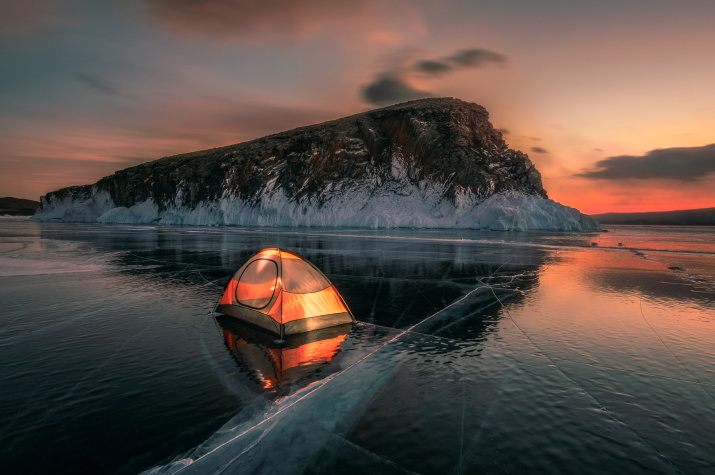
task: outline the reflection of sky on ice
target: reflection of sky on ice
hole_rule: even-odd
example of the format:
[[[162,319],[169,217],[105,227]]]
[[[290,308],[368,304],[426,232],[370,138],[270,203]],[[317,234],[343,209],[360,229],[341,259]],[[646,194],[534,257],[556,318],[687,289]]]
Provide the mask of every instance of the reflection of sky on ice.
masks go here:
[[[691,235],[667,229],[613,228],[611,232],[586,236],[524,233],[487,233],[420,231],[281,230],[17,224],[0,230],[0,298],[4,307],[0,329],[0,357],[7,367],[0,394],[1,451],[16,470],[83,467],[97,471],[132,473],[155,465],[155,471],[210,472],[350,473],[599,472],[705,472],[715,461],[715,406],[713,270],[715,233],[703,229]],[[292,345],[303,353],[278,355],[268,343],[229,327],[243,351],[227,344],[226,328],[207,315],[233,270],[252,253],[269,245],[295,250],[322,269],[342,293],[360,323],[343,338],[331,334],[307,347],[305,340]],[[1,259],[30,263],[45,275],[12,275]]]

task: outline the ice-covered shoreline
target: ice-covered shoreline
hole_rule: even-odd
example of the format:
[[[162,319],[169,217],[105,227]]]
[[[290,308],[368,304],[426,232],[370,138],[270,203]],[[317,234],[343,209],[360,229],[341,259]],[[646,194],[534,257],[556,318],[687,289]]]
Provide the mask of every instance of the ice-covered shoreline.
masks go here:
[[[297,201],[289,199],[280,189],[268,191],[252,203],[227,194],[217,201],[203,202],[194,207],[181,206],[179,198],[173,203],[160,207],[151,198],[128,208],[116,206],[108,193],[99,191],[80,201],[67,197],[46,202],[31,219],[40,222],[56,221],[65,222],[218,226],[256,226],[388,228],[430,228],[508,231],[530,231],[539,230],[585,232],[601,230],[597,222],[575,209],[542,197],[515,192],[497,193],[481,201],[467,192],[459,194],[454,203],[443,198],[439,190],[432,186],[400,185],[393,183],[371,192],[356,189],[335,193],[322,203],[307,200]]]

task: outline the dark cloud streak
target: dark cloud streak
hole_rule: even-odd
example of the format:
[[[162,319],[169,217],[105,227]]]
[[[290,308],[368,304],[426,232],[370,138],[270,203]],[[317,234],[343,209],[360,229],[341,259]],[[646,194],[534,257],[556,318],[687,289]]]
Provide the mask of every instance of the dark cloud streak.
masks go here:
[[[449,71],[453,69],[453,67],[443,62],[431,60],[422,60],[415,63],[414,68],[419,71],[436,76],[444,73]]]
[[[430,97],[432,94],[426,91],[417,90],[406,83],[403,78],[396,74],[386,74],[376,78],[373,82],[363,88],[363,97],[368,103],[376,105],[386,105],[421,98]]]
[[[465,49],[459,51],[453,55],[439,60],[419,60],[414,65],[414,71],[422,72],[433,75],[439,75],[460,68],[476,68],[484,66],[490,63],[504,63],[507,61],[506,56],[484,49]]]
[[[497,63],[502,63],[506,62],[506,56],[488,50],[480,49],[464,49],[446,59],[458,65],[464,67],[480,67],[490,62]]]
[[[652,150],[641,156],[634,156],[626,155],[610,157],[596,162],[594,168],[575,175],[575,176],[590,179],[619,180],[639,179],[644,180],[665,179],[686,182],[698,181],[711,174],[715,174],[715,143],[700,147],[683,147]]]
[[[418,90],[412,87],[406,79],[409,74],[421,73],[436,77],[452,72],[458,69],[482,67],[491,62],[498,63],[506,62],[506,56],[483,49],[465,49],[441,60],[418,60],[408,67],[399,67],[392,70],[379,73],[369,85],[362,87],[362,97],[366,102],[376,105],[385,105],[420,98],[429,97],[434,95],[428,91]],[[392,61],[402,65],[412,58],[413,52],[404,53],[399,57],[391,57]]]
[[[90,73],[79,73],[74,75],[76,79],[85,86],[90,89],[108,95],[114,95],[118,94],[118,90],[113,83],[101,75]]]

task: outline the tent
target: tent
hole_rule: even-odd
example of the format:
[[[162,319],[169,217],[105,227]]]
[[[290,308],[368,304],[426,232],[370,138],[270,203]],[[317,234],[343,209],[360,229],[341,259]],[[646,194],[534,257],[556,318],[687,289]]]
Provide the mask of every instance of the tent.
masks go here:
[[[234,317],[262,328],[283,337],[289,335],[354,322],[354,318],[341,296],[321,271],[296,253],[276,248],[269,248],[258,252],[245,261],[234,274],[216,308],[217,312]]]

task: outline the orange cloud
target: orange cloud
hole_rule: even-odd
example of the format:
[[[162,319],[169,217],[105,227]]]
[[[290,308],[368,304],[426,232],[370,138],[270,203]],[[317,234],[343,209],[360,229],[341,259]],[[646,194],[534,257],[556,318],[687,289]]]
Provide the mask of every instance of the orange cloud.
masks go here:
[[[380,2],[373,0],[354,2],[343,2],[332,0],[264,0],[259,2],[252,0],[210,0],[206,1],[184,0],[145,0],[149,15],[159,24],[174,31],[218,38],[243,38],[257,35],[270,34],[282,36],[310,33],[337,22],[348,23],[359,19],[368,17]]]

